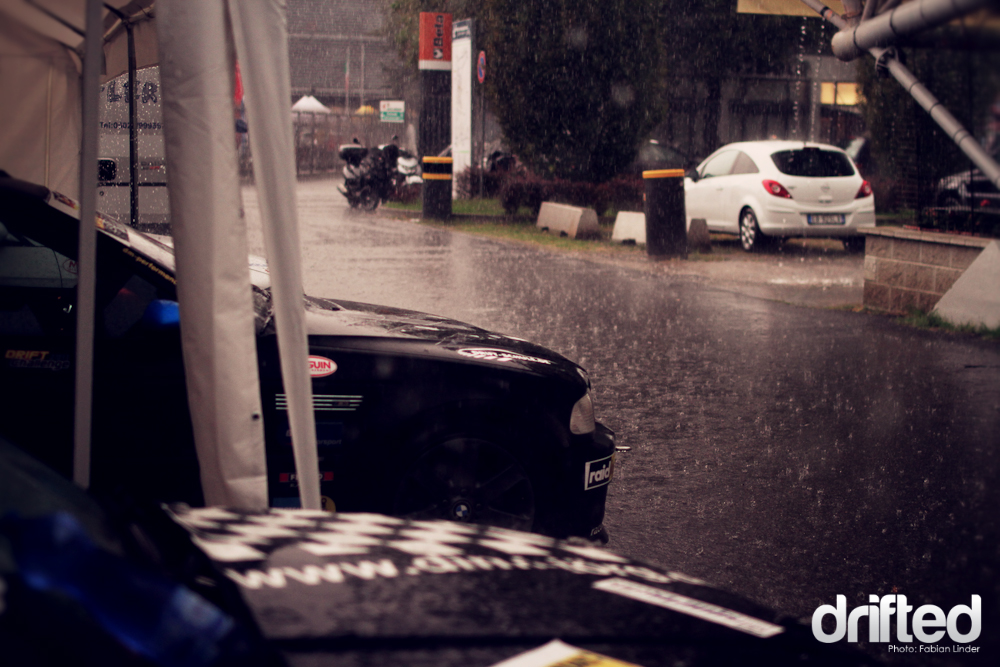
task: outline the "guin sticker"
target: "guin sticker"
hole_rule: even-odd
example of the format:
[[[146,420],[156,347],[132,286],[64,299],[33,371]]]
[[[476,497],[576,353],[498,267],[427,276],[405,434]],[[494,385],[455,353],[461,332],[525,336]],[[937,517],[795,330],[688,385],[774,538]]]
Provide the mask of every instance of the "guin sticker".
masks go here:
[[[314,355],[310,355],[308,359],[310,374],[313,378],[330,376],[337,371],[337,364],[332,360],[325,357]]]
[[[762,638],[767,638],[781,633],[785,630],[781,626],[707,602],[658,588],[618,578],[611,578],[595,582],[594,588],[692,616],[728,627]]]

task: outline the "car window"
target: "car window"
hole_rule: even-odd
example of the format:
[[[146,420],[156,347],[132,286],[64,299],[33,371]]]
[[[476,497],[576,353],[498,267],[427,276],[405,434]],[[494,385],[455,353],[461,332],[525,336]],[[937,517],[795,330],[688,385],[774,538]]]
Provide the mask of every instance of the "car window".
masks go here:
[[[725,151],[709,159],[701,171],[700,177],[707,178],[729,174],[736,159],[739,153],[738,151]]]
[[[807,147],[799,149],[779,151],[771,155],[771,159],[781,173],[793,176],[814,177],[838,177],[851,176],[855,174],[854,168],[846,154],[840,151],[824,150],[813,147]]]
[[[731,173],[734,174],[748,174],[759,173],[759,169],[753,160],[746,154],[740,151],[735,160]]]

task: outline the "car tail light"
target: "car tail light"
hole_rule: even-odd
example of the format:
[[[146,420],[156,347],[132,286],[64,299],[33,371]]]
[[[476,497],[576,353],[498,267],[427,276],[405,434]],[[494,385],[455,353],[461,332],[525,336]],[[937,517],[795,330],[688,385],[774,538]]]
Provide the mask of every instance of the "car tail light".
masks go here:
[[[859,199],[870,196],[874,193],[870,184],[867,180],[864,180],[859,189],[854,199]]]
[[[577,435],[592,433],[596,428],[592,399],[588,391],[582,398],[577,401],[572,410],[570,420],[570,432]]]
[[[770,194],[777,197],[792,199],[792,196],[784,186],[776,181],[770,179],[762,181],[764,187],[768,192]]]

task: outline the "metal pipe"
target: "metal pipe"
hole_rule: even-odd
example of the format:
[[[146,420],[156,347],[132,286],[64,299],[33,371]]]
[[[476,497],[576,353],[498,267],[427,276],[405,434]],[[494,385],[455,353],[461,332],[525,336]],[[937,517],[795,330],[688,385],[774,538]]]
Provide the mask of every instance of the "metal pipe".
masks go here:
[[[93,345],[94,337],[96,274],[96,203],[98,140],[98,101],[103,40],[101,0],[86,0],[86,37],[84,45],[83,72],[81,86],[82,128],[80,179],[80,208],[76,328],[76,347],[73,479],[80,486],[86,489],[90,485],[93,372]]]
[[[931,116],[934,121],[947,133],[963,152],[990,180],[1000,190],[1000,166],[962,125],[940,102],[896,57],[894,51],[878,47],[869,49],[869,53],[875,57],[878,64],[883,66]],[[840,28],[844,28],[847,24],[844,20],[819,0],[799,0],[816,11],[825,19]]]
[[[844,19],[827,6],[820,0],[800,0],[801,2],[817,12],[820,16],[840,29],[845,29],[848,25]]]
[[[982,146],[944,106],[898,59],[894,53],[880,49],[871,49],[871,53],[885,66],[892,75],[927,112],[932,118],[996,187],[1000,190],[1000,166],[985,150]]]
[[[992,4],[992,0],[919,0],[898,7],[889,12],[864,21],[855,27],[842,28],[830,41],[834,53],[840,60],[849,61],[861,56],[869,49],[877,47],[884,47],[894,44],[900,37],[943,25],[955,19]]]

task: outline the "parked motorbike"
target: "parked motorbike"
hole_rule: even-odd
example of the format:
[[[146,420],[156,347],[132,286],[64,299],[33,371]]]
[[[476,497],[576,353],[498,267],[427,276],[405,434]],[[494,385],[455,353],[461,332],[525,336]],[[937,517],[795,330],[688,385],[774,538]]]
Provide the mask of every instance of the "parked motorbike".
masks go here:
[[[350,207],[370,211],[375,210],[380,203],[388,200],[396,188],[404,185],[421,182],[418,159],[413,154],[397,146],[393,137],[393,142],[370,149],[363,147],[355,137],[353,143],[341,145],[339,155],[346,163],[343,169],[344,186],[338,189],[347,199]]]

